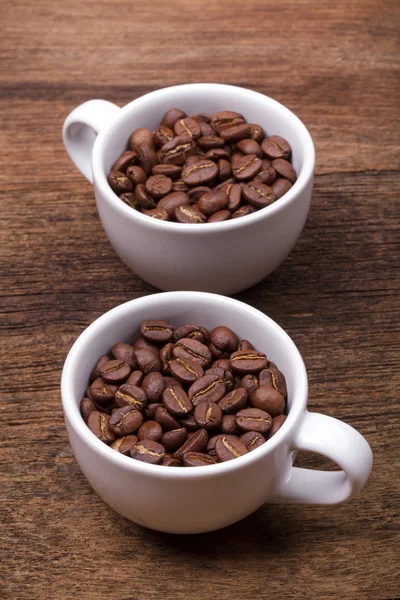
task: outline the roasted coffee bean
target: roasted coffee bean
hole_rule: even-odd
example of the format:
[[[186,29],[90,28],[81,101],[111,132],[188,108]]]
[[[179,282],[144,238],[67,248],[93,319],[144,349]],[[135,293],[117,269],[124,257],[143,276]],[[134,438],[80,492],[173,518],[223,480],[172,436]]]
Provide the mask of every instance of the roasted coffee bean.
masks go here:
[[[222,381],[218,375],[212,374],[204,375],[191,385],[188,391],[189,398],[195,408],[199,403],[210,401],[216,403],[220,401],[226,392],[226,387],[225,382]]]
[[[140,163],[147,176],[151,175],[153,167],[158,163],[158,157],[155,149],[151,146],[145,145],[141,145],[143,146],[138,146],[136,150],[138,154]]]
[[[241,194],[241,188],[240,184],[230,183],[220,189],[225,192],[228,196],[228,202],[227,209],[232,212],[236,211],[239,207],[242,199]]]
[[[161,439],[162,434],[162,430],[161,426],[156,420],[150,420],[143,423],[139,428],[137,432],[138,439],[141,440],[148,439],[157,442]]]
[[[130,451],[133,447],[138,441],[138,437],[135,435],[129,435],[118,438],[112,443],[111,448],[116,451],[127,456],[130,455]]]
[[[129,384],[131,385],[140,387],[142,383],[144,375],[141,371],[137,370],[136,370],[132,372],[131,373],[125,383],[125,384]]]
[[[200,154],[196,154],[188,157],[185,163],[184,167],[189,167],[202,160],[202,156],[198,155]]]
[[[283,374],[277,367],[273,362],[269,362],[267,368],[259,373],[259,385],[270,385],[280,392],[285,399],[287,395],[286,381]]]
[[[194,416],[195,420],[199,426],[207,430],[214,429],[220,426],[222,419],[222,411],[220,407],[216,404],[210,401],[205,401],[207,402],[202,402],[195,407],[194,412]]]
[[[190,136],[194,139],[200,138],[200,128],[198,122],[190,117],[185,117],[187,118],[180,119],[175,123],[174,127],[174,131],[177,136],[182,135],[186,135]]]
[[[226,193],[220,190],[213,190],[205,194],[200,198],[198,202],[198,206],[201,212],[206,215],[211,215],[214,213],[224,209],[228,206],[229,199]]]
[[[217,148],[221,148],[225,145],[226,141],[221,137],[214,135],[209,135],[207,136],[202,136],[197,140],[197,144],[202,150],[207,151],[211,149]]]
[[[213,436],[209,439],[207,446],[207,453],[212,456],[214,457],[216,456],[215,451],[215,445],[217,440],[225,434],[218,434]]]
[[[156,203],[154,199],[149,192],[144,184],[140,183],[136,185],[135,192],[135,198],[139,205],[144,209],[151,210],[156,208]]]
[[[138,155],[136,152],[128,150],[121,154],[116,160],[111,167],[111,171],[119,171],[125,173],[128,167],[135,165],[138,159]]]
[[[199,123],[210,123],[211,121],[211,115],[208,115],[210,114],[203,112],[199,112],[201,113],[196,113],[192,115],[190,115],[191,118],[195,120]]]
[[[221,358],[216,360],[212,363],[211,367],[219,367],[223,369],[224,370],[230,370],[230,362],[228,358]]]
[[[162,444],[168,452],[172,452],[176,450],[184,444],[188,436],[188,433],[186,428],[183,427],[178,429],[165,432],[160,439]]]
[[[228,461],[239,457],[249,453],[244,443],[237,437],[233,435],[223,435],[216,440],[215,449],[215,453],[218,459],[222,462]]]
[[[159,350],[159,348],[157,345],[146,340],[142,337],[138,337],[133,343],[132,345],[135,351],[141,349],[147,349],[151,350],[157,354],[158,354]]]
[[[183,192],[188,193],[189,189],[189,188],[185,182],[181,179],[177,179],[179,180],[174,181],[172,185],[171,190],[173,192]]]
[[[180,422],[183,427],[187,429],[187,431],[192,433],[196,431],[200,428],[199,427],[194,418],[193,412],[187,416],[183,418],[180,418]]]
[[[138,366],[141,371],[146,375],[153,371],[161,372],[161,363],[158,354],[152,350],[146,348],[142,348],[144,349],[135,350],[135,358]]]
[[[199,160],[193,164],[184,166],[182,172],[182,179],[187,185],[192,187],[205,185],[214,179],[218,173],[218,166],[211,160],[202,159],[204,160]]]
[[[211,121],[212,125],[219,135],[224,129],[228,128],[245,123],[245,121],[242,115],[236,112],[232,111],[219,111],[213,115]]]
[[[161,401],[162,395],[165,388],[164,379],[160,372],[150,372],[144,379],[142,385],[142,390],[146,394],[148,403],[156,403]]]
[[[190,338],[195,339],[205,344],[209,344],[209,333],[206,328],[200,325],[192,324],[187,324],[177,328],[174,332],[173,336],[175,341],[177,341],[182,338]]]
[[[248,340],[244,339],[240,341],[238,346],[238,350],[254,350],[254,346]]]
[[[148,439],[144,439],[131,448],[130,453],[131,457],[142,462],[150,464],[161,464],[165,456],[165,451],[164,447],[160,444],[152,440]]]
[[[181,223],[196,224],[200,224],[205,222],[207,218],[203,213],[201,213],[197,205],[192,206],[180,206],[175,209],[175,217],[176,221]]]
[[[204,372],[203,368],[197,363],[191,360],[187,359],[175,359],[170,362],[170,370],[173,376],[183,383],[187,384],[191,384],[198,379],[203,376]]]
[[[231,391],[221,399],[218,403],[218,405],[224,414],[230,414],[235,413],[240,410],[244,408],[247,402],[248,395],[246,390],[243,388],[239,388]]]
[[[234,379],[232,374],[230,370],[225,369],[221,367],[211,367],[205,371],[205,375],[217,375],[221,381],[225,383],[226,392],[230,392],[233,387]]]
[[[271,189],[272,189],[275,195],[276,199],[279,199],[290,190],[292,186],[291,182],[286,179],[282,178],[277,178],[271,185]]]
[[[153,145],[153,133],[149,129],[145,128],[137,128],[131,135],[129,139],[129,143],[131,150],[138,152],[143,146],[147,146],[152,147]]]
[[[229,328],[225,326],[216,326],[210,333],[210,341],[215,347],[224,352],[232,353],[237,349],[239,342],[237,335]]]
[[[187,117],[186,113],[181,110],[178,108],[172,108],[164,115],[161,122],[161,126],[163,126],[167,127],[171,129],[174,129],[175,124],[179,119],[183,119]]]
[[[111,415],[109,423],[110,424],[110,428],[117,436],[124,436],[136,432],[143,422],[143,417],[142,412],[134,407],[129,405],[114,410]]]
[[[116,435],[113,431],[110,426],[110,416],[104,413],[97,411],[92,411],[89,416],[87,424],[89,428],[96,437],[102,441],[107,444],[111,444],[115,439]]]
[[[175,417],[184,417],[193,411],[193,406],[188,396],[184,390],[178,386],[170,386],[165,389],[162,395],[162,401],[164,406],[171,415]]]
[[[169,362],[173,359],[172,352],[174,345],[171,341],[162,347],[159,353],[159,357],[161,362],[161,373],[165,373],[170,370],[169,369]]]
[[[273,190],[268,186],[264,184],[254,180],[243,186],[242,190],[242,194],[249,204],[253,206],[258,209],[264,208],[275,201],[275,196]]]
[[[261,145],[262,150],[264,154],[268,159],[273,160],[279,158],[288,159],[291,152],[291,148],[289,144],[286,140],[281,137],[277,135],[273,135],[264,139]]]
[[[100,377],[105,381],[109,383],[118,383],[122,382],[127,379],[131,371],[131,369],[128,364],[124,361],[120,359],[113,359],[103,364],[99,369]]]
[[[147,404],[148,400],[147,396],[144,390],[139,387],[126,383],[119,387],[114,397],[115,404],[119,407],[128,406],[134,407],[138,410],[143,410]]]
[[[200,364],[203,368],[207,368],[211,364],[212,358],[210,350],[206,345],[195,339],[190,337],[185,338],[181,338],[177,340],[172,351],[173,356],[177,359],[190,360]]]
[[[245,389],[248,395],[249,397],[253,391],[260,385],[256,376],[252,374],[247,374],[241,379],[240,386]]]
[[[278,415],[272,419],[272,425],[267,435],[267,439],[270,439],[281,427],[285,421],[287,416],[283,415]]]
[[[174,191],[167,195],[162,198],[158,203],[158,208],[162,208],[166,210],[170,219],[173,219],[175,216],[175,210],[180,206],[190,206],[190,199],[188,195],[184,192],[180,191]]]
[[[196,153],[196,147],[192,137],[185,135],[177,136],[167,143],[163,145],[160,151],[161,160],[165,163],[177,165],[183,165],[188,157]]]
[[[257,174],[260,171],[262,163],[261,159],[254,154],[250,154],[248,155],[244,155],[239,157],[235,160],[232,159],[232,173],[236,180],[241,181],[248,181],[253,179]]]
[[[223,181],[228,180],[231,176],[232,171],[230,162],[228,160],[224,159],[220,159],[218,162],[218,176],[221,181]]]
[[[259,182],[266,185],[271,185],[275,181],[276,177],[276,172],[272,165],[271,161],[267,159],[263,159],[261,169],[254,179],[255,182]]]
[[[205,466],[209,465],[216,464],[216,460],[211,456],[207,454],[199,452],[187,452],[183,457],[183,462],[185,467],[194,467]]]
[[[208,435],[206,429],[199,429],[198,431],[194,432],[192,436],[186,440],[184,444],[173,454],[173,457],[182,460],[186,453],[191,452],[205,452],[207,447],[208,439]]]
[[[145,209],[141,210],[142,214],[149,216],[149,217],[164,221],[168,221],[169,219],[168,214],[164,209],[160,208],[156,208],[152,209],[148,209],[150,210]]]
[[[97,362],[90,376],[90,381],[92,382],[99,377],[100,377],[100,373],[99,368],[100,370],[101,366],[108,362],[110,359],[108,355],[104,355],[100,357],[100,358]]]
[[[249,452],[261,446],[266,441],[262,434],[258,432],[254,431],[249,431],[242,435],[240,439],[244,444]]]
[[[247,139],[243,139],[236,144],[236,149],[245,154],[254,154],[259,157],[262,157],[262,152],[261,147],[255,140],[248,138]]]
[[[217,163],[221,160],[229,160],[230,156],[229,154],[225,148],[215,148],[208,150],[203,158],[211,160]]]
[[[247,204],[232,213],[232,219],[243,217],[249,215],[253,213],[255,209],[249,205]]]
[[[144,408],[143,413],[146,419],[155,420],[155,414],[158,407],[160,407],[164,408],[162,404],[163,403],[150,403]]]
[[[230,361],[231,369],[239,373],[256,373],[264,369],[269,364],[266,356],[264,353],[253,350],[240,350],[231,354]]]
[[[146,182],[146,187],[148,191],[154,199],[158,200],[163,197],[170,193],[172,188],[172,180],[164,175],[158,174],[160,175],[153,175],[148,178]]]
[[[175,467],[182,467],[183,465],[182,461],[181,461],[170,456],[165,455],[165,456],[161,464],[164,466]]]
[[[204,122],[200,122],[199,125],[200,129],[201,137],[212,137],[217,135],[217,133],[212,126],[208,123]]]
[[[280,158],[272,161],[272,166],[278,175],[288,180],[292,183],[295,183],[297,176],[291,163],[284,159]]]
[[[89,386],[88,391],[89,389],[91,399],[97,403],[103,405],[113,400],[118,387],[117,385],[111,384],[105,381],[100,377],[99,377]]]
[[[269,385],[262,385],[253,391],[250,397],[250,402],[253,407],[263,410],[272,416],[273,418],[283,413],[285,408],[285,401],[283,396],[273,387]]]
[[[197,203],[201,196],[210,191],[212,189],[207,186],[196,186],[198,187],[191,188],[188,193],[190,199],[193,203]]]
[[[266,412],[257,408],[246,408],[236,413],[236,422],[239,427],[244,431],[255,431],[260,433],[265,434],[270,430],[272,423],[272,419],[270,415]]]
[[[140,325],[140,332],[142,337],[146,340],[153,343],[165,343],[169,342],[172,338],[174,331],[174,327],[169,323],[163,320],[144,320]]]
[[[88,419],[91,413],[97,410],[98,410],[95,403],[90,399],[86,397],[85,397],[80,401],[80,406],[81,414],[86,424],[88,423]]]
[[[236,415],[232,414],[231,416],[227,414],[223,416],[221,424],[221,431],[225,434],[234,435],[238,435],[242,434],[242,430],[236,422]]]
[[[250,131],[249,138],[256,141],[257,142],[261,142],[265,136],[264,137],[264,132],[261,126],[260,125],[251,123],[250,126]]]
[[[220,133],[221,137],[228,143],[236,143],[248,137],[250,133],[251,129],[250,124],[245,123],[241,124],[228,127],[223,129]]]
[[[130,166],[128,167],[126,172],[127,176],[132,182],[136,187],[139,184],[145,184],[146,180],[146,174],[144,170],[139,166],[134,165],[136,166]]]
[[[230,219],[231,217],[231,212],[228,210],[220,210],[215,213],[208,218],[207,221],[208,223],[213,222],[222,222]]]
[[[131,370],[135,370],[137,367],[135,358],[134,353],[134,349],[131,345],[124,342],[117,342],[111,349],[111,353],[115,359],[123,361],[128,364]]]
[[[153,141],[155,145],[159,148],[168,142],[172,140],[175,136],[175,132],[168,127],[164,126],[160,126],[154,130],[153,135]]]
[[[162,174],[169,178],[173,181],[180,179],[182,170],[181,166],[169,164],[159,164],[154,166],[152,170],[153,175],[158,175]]]
[[[182,388],[183,387],[181,382],[178,381],[175,377],[171,376],[163,376],[165,389],[166,388],[172,386],[177,386]]]
[[[120,194],[133,191],[133,186],[132,181],[128,178],[126,174],[120,171],[111,171],[107,177],[107,180],[111,188],[116,194]]]
[[[179,429],[181,426],[179,422],[170,414],[164,406],[161,406],[156,409],[154,416],[154,419],[159,422],[162,427],[164,431]]]

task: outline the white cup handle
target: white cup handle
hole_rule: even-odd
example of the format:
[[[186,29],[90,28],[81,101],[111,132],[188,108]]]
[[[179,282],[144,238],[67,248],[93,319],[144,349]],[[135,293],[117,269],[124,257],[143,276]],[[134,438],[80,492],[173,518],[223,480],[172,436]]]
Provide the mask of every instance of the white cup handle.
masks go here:
[[[302,450],[314,452],[322,455],[337,463],[344,470],[340,471],[323,471],[292,467],[278,489],[275,502],[286,503],[313,504],[334,504],[343,502],[351,498],[363,488],[368,478],[372,468],[372,452],[369,445],[362,435],[353,428],[340,420],[321,414],[305,412],[303,419],[299,426],[291,443],[291,451]]]
[[[116,105],[110,102],[103,100],[98,99],[85,102],[72,111],[66,119],[63,128],[63,140],[68,153],[71,159],[86,178],[93,184],[93,179],[91,163],[92,159],[92,150],[97,134],[105,127],[116,118],[121,109]]]

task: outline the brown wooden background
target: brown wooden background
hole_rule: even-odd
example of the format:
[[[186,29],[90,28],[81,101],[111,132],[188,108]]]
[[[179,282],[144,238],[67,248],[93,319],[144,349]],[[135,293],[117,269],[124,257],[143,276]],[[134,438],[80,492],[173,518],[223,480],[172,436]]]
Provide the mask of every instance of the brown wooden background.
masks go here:
[[[144,5],[126,0],[4,1],[0,5],[1,39],[1,270],[2,275],[1,414],[1,597],[11,599],[208,600],[298,599],[387,600],[400,596],[399,553],[399,304],[398,247],[399,147],[399,4],[394,0],[311,1],[159,0]],[[366,489],[347,505],[328,507],[265,506],[249,518],[222,531],[200,536],[176,537],[145,530],[121,518],[101,502],[84,479],[72,455],[64,427],[59,392],[60,373],[67,352],[78,334],[101,313],[124,301],[157,291],[125,269],[110,247],[98,219],[91,187],[71,164],[60,139],[63,120],[76,105],[91,98],[104,98],[121,105],[160,86],[197,81],[223,82],[251,88],[282,101],[306,123],[315,141],[317,152],[315,192],[307,226],[294,251],[276,274],[238,297],[275,318],[295,340],[305,360],[310,380],[310,408],[345,420],[366,436],[373,449],[376,464]],[[322,459],[303,455],[298,462],[313,467],[327,464]]]

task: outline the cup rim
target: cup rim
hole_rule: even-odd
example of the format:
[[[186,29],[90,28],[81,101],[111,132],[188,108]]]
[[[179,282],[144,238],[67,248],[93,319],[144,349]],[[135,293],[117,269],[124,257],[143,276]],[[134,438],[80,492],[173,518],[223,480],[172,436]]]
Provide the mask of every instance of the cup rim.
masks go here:
[[[119,305],[104,313],[89,325],[78,337],[71,348],[64,363],[61,380],[61,395],[65,418],[82,442],[103,459],[129,471],[142,473],[150,476],[188,479],[218,476],[231,471],[244,469],[274,451],[277,446],[290,439],[303,413],[306,409],[308,390],[307,374],[304,363],[299,351],[290,336],[272,319],[260,311],[240,301],[216,294],[204,292],[172,291],[159,293],[134,299]],[[200,299],[210,302],[216,302],[227,310],[233,306],[244,312],[252,313],[270,328],[274,329],[295,359],[297,383],[292,406],[284,423],[274,436],[260,447],[245,455],[230,461],[204,466],[200,469],[194,468],[190,469],[179,467],[166,467],[162,465],[153,465],[138,461],[117,452],[101,441],[91,432],[80,414],[79,404],[74,397],[73,388],[74,377],[79,365],[79,357],[93,342],[102,329],[115,320],[132,318],[136,308],[140,308],[164,301],[178,298],[195,300]]]
[[[277,213],[296,200],[302,193],[313,176],[315,164],[315,149],[310,133],[302,121],[289,109],[279,102],[261,93],[238,86],[215,83],[193,83],[162,88],[145,94],[125,105],[112,123],[98,134],[94,144],[92,155],[92,169],[94,186],[98,188],[102,198],[123,218],[137,223],[160,232],[169,230],[175,234],[210,235],[220,232],[234,230],[242,227],[249,226]],[[218,92],[240,91],[243,96],[258,97],[284,115],[286,119],[291,121],[301,137],[304,150],[304,161],[299,177],[288,192],[284,196],[268,206],[249,215],[244,219],[231,219],[227,221],[203,224],[190,224],[178,223],[151,218],[133,209],[120,200],[108,184],[106,175],[101,166],[103,153],[116,124],[128,114],[145,104],[149,99],[169,94],[173,95],[182,91],[205,87],[210,94]]]

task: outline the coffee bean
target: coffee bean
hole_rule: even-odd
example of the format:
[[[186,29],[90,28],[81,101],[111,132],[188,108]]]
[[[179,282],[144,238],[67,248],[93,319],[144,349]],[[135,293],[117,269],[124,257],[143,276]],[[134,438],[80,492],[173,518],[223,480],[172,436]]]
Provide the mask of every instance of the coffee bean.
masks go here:
[[[180,423],[168,412],[164,406],[162,406],[157,408],[154,415],[154,419],[159,422],[163,429],[166,431],[178,429],[181,427]]]
[[[183,465],[182,461],[175,459],[171,456],[168,456],[166,454],[161,464],[164,466],[177,467],[182,467]]]
[[[264,154],[267,158],[271,160],[275,159],[280,158],[288,159],[291,152],[291,148],[289,144],[286,140],[281,137],[277,135],[273,135],[264,139],[261,145],[262,150]]]
[[[146,348],[142,348],[144,349],[135,350],[135,358],[138,366],[141,371],[146,375],[153,371],[161,372],[161,363],[158,354],[152,350]]]
[[[177,359],[190,360],[200,364],[203,368],[207,368],[211,363],[212,357],[209,348],[204,344],[193,338],[188,337],[186,338],[181,338],[176,342],[172,352],[173,356]]]
[[[189,387],[188,394],[189,398],[195,408],[199,403],[210,401],[216,403],[226,394],[226,388],[225,384],[218,375],[212,374],[201,376],[195,383],[194,383]]]
[[[212,125],[219,135],[224,129],[245,123],[243,116],[236,112],[232,111],[219,111],[213,115],[211,121]]]
[[[177,379],[183,383],[188,384],[192,383],[198,379],[203,376],[204,372],[203,368],[197,363],[191,360],[174,359],[170,363],[170,370],[173,376]]]
[[[107,180],[111,188],[115,193],[120,194],[133,191],[133,186],[132,181],[128,178],[126,174],[120,171],[111,171],[107,177]]]
[[[237,425],[236,420],[236,415],[232,414],[231,416],[227,414],[223,416],[221,424],[221,430],[224,434],[235,435],[240,435],[242,432],[241,428]]]
[[[138,410],[134,407],[129,405],[130,406],[124,406],[113,411],[110,418],[110,429],[117,435],[122,436],[134,433],[140,427],[143,422],[143,417],[142,412]]]
[[[206,450],[208,441],[208,435],[205,429],[199,429],[198,431],[194,432],[192,436],[186,440],[182,446],[173,454],[173,457],[182,460],[185,454],[189,452],[203,452]]]
[[[216,456],[215,451],[215,445],[217,440],[225,434],[217,434],[210,438],[207,445],[207,453],[212,456],[214,457]]]
[[[261,446],[266,441],[262,434],[258,432],[254,431],[249,431],[242,435],[240,439],[244,444],[249,452]]]
[[[287,416],[283,415],[278,415],[272,419],[272,425],[267,435],[267,439],[270,439],[281,427],[285,421]]]
[[[206,401],[201,403],[195,407],[194,414],[195,420],[199,426],[207,430],[214,429],[220,426],[222,419],[222,411],[220,407],[216,404],[210,401]]]
[[[170,193],[172,188],[172,180],[164,175],[159,174],[157,175],[153,175],[148,178],[146,182],[146,187],[148,191],[154,199],[158,200],[163,197]]]
[[[175,217],[176,221],[181,223],[196,224],[200,224],[206,222],[206,216],[202,213],[200,211],[197,205],[192,206],[180,206],[175,209]]]
[[[187,416],[183,418],[180,418],[180,422],[181,426],[185,428],[188,432],[192,433],[198,430],[200,428],[199,427],[194,418],[193,412]]]
[[[119,386],[108,383],[99,376],[88,388],[90,393],[91,399],[97,403],[103,405],[113,400],[116,392]]]
[[[259,157],[262,157],[262,152],[261,147],[255,140],[248,138],[247,139],[243,139],[236,144],[236,149],[245,154],[254,154]]]
[[[164,115],[161,122],[161,126],[164,126],[169,128],[172,129],[174,128],[175,124],[179,119],[183,119],[187,117],[186,113],[181,110],[178,108],[172,108]]]
[[[225,159],[220,159],[218,162],[218,176],[221,181],[225,181],[231,177],[232,170],[231,169],[231,165],[229,161]]]
[[[249,205],[247,204],[236,210],[232,215],[232,219],[243,217],[249,215],[253,213],[255,209]]]
[[[135,189],[135,198],[139,205],[144,209],[150,210],[156,208],[156,203],[144,184],[138,183]]]
[[[256,208],[259,209],[263,208],[275,201],[275,196],[273,190],[268,186],[254,180],[244,185],[242,189],[242,193],[247,202]]]
[[[118,438],[112,443],[111,448],[119,453],[127,456],[130,455],[130,451],[137,442],[139,438],[135,435],[129,435]]]
[[[142,385],[142,390],[146,395],[149,403],[156,403],[161,401],[162,395],[165,388],[164,379],[160,372],[150,372],[144,379]]]
[[[208,150],[203,158],[211,160],[217,163],[221,160],[229,160],[230,156],[229,154],[225,148],[215,148]]]
[[[99,369],[100,377],[105,381],[109,383],[119,383],[124,381],[130,374],[131,370],[128,364],[122,360],[118,359],[110,360],[102,365]]]
[[[138,146],[136,150],[138,154],[140,163],[147,176],[151,175],[153,167],[158,163],[158,158],[157,154],[155,150],[152,146],[146,145],[141,145],[143,146]]]
[[[218,459],[222,462],[228,461],[239,457],[244,455],[248,453],[247,449],[243,442],[237,437],[233,435],[223,435],[217,439],[215,446],[215,453]]]
[[[216,464],[216,460],[211,456],[207,454],[199,452],[189,452],[184,455],[183,460],[184,466],[189,467],[208,466],[206,465]]]
[[[183,427],[178,429],[165,432],[162,436],[161,441],[162,444],[168,452],[172,452],[176,450],[184,444],[188,436],[188,431]]]
[[[248,395],[250,396],[253,391],[260,385],[256,376],[252,374],[247,374],[241,379],[240,386],[245,389]]]
[[[115,359],[123,361],[128,364],[131,370],[135,370],[137,367],[135,358],[134,353],[134,348],[129,344],[122,342],[118,342],[111,347],[111,353]]]
[[[153,133],[149,129],[145,128],[137,128],[131,135],[129,139],[129,143],[131,150],[138,152],[143,146],[147,146],[152,147],[153,145]]]
[[[231,354],[230,361],[231,369],[239,373],[256,373],[264,369],[269,364],[266,356],[264,353],[253,350],[240,350]]]
[[[284,159],[280,158],[272,161],[272,166],[278,175],[288,180],[292,183],[295,183],[297,176],[290,162]]]
[[[168,221],[169,219],[168,214],[164,209],[160,208],[153,208],[155,209],[150,209],[148,210],[144,209],[142,210],[142,214],[149,216],[149,217],[164,221]]]
[[[193,406],[188,396],[185,391],[181,388],[177,386],[170,386],[165,389],[162,395],[162,400],[163,404],[169,413],[175,417],[184,417],[193,411]]]
[[[146,419],[155,420],[155,414],[158,407],[160,407],[164,408],[162,404],[160,403],[150,403],[144,408],[143,412],[144,416]]]
[[[188,193],[189,189],[189,188],[185,182],[183,180],[179,179],[175,181],[174,181],[172,185],[171,190],[173,192],[183,192]]]
[[[275,181],[276,177],[276,172],[272,165],[271,161],[267,159],[263,159],[261,169],[254,179],[254,182],[258,182],[267,185],[271,185]]]
[[[247,400],[248,396],[247,391],[243,388],[237,388],[239,389],[232,390],[219,401],[218,404],[224,414],[230,414],[235,413],[245,407]]]
[[[205,371],[205,375],[217,375],[220,380],[225,384],[226,392],[230,392],[232,388],[233,390],[234,379],[232,374],[230,370],[225,369],[221,367],[211,367]]]
[[[219,367],[223,369],[224,370],[230,370],[230,362],[228,358],[221,358],[216,360],[212,363],[211,367]]]
[[[208,123],[204,122],[200,122],[199,125],[200,129],[201,137],[212,137],[217,135],[217,133],[213,127]]]
[[[114,397],[114,401],[118,407],[130,406],[135,408],[138,410],[143,410],[148,402],[147,396],[144,390],[139,387],[126,383],[119,387]]]
[[[220,210],[215,213],[208,218],[207,221],[208,223],[213,222],[222,222],[230,219],[231,218],[231,214],[229,210]]]
[[[208,115],[210,114],[203,112],[199,112],[201,113],[196,113],[192,115],[190,115],[192,119],[196,120],[199,123],[210,123],[211,121],[211,115]]]
[[[179,191],[175,191],[163,197],[158,203],[158,208],[162,208],[166,210],[170,219],[173,219],[175,216],[175,211],[177,207],[184,206],[190,206],[190,201],[189,196],[184,192]]]
[[[250,133],[251,129],[250,124],[245,123],[241,124],[228,127],[223,129],[220,133],[221,137],[228,143],[235,143],[248,137]]]
[[[254,350],[254,346],[248,340],[244,339],[240,341],[238,346],[238,350]]]
[[[182,180],[188,185],[192,187],[205,185],[214,179],[218,173],[218,166],[211,160],[202,159],[191,165],[184,165],[182,172]]]
[[[142,337],[146,340],[153,343],[167,343],[172,339],[174,328],[171,324],[163,320],[144,320],[140,325],[140,332]]]
[[[215,347],[224,352],[232,353],[236,350],[239,343],[239,340],[236,334],[229,328],[225,326],[218,326],[213,329],[210,333],[210,341]]]
[[[155,344],[148,341],[142,337],[138,337],[133,343],[132,345],[135,351],[141,349],[147,349],[151,350],[157,354],[158,354],[159,350],[159,347]]]
[[[198,205],[201,212],[206,215],[211,215],[214,213],[224,209],[227,207],[229,199],[225,192],[218,190],[212,190],[201,197],[198,202]]]
[[[221,137],[214,135],[207,136],[203,136],[198,139],[197,143],[200,148],[205,151],[216,148],[221,148],[225,145],[226,141]]]
[[[116,436],[115,434],[110,426],[110,416],[98,411],[94,411],[89,414],[87,424],[89,428],[96,437],[102,441],[107,444],[111,444],[115,440]]]
[[[256,141],[257,142],[261,142],[265,136],[262,128],[260,125],[251,123],[250,126],[250,131],[249,138]]]
[[[181,135],[174,138],[162,146],[160,152],[161,159],[163,163],[178,165],[183,165],[188,157],[196,153],[196,147],[192,137],[185,135]]]
[[[181,382],[178,381],[175,377],[171,376],[163,376],[164,383],[165,389],[168,387],[174,386],[183,387]]]
[[[272,189],[275,195],[276,199],[280,198],[290,190],[292,186],[291,182],[286,179],[282,178],[277,178],[271,185],[271,189]]]
[[[80,408],[81,414],[86,424],[88,423],[88,419],[91,413],[97,410],[98,410],[95,403],[90,399],[86,397],[85,397],[81,400],[80,404]]]
[[[164,447],[160,444],[152,440],[148,439],[143,440],[138,442],[130,451],[131,457],[142,462],[150,464],[160,464],[163,460],[165,455],[165,451]]]
[[[202,326],[194,324],[187,324],[177,328],[174,332],[173,336],[175,341],[177,341],[182,338],[190,338],[195,339],[205,344],[209,344],[209,332]]]
[[[260,170],[262,163],[261,159],[254,154],[249,154],[247,155],[240,156],[234,160],[232,158],[232,173],[236,180],[241,181],[248,181],[254,178]]]
[[[198,187],[191,188],[188,193],[190,199],[193,203],[197,203],[201,196],[210,191],[212,189],[207,186],[196,186]]]
[[[132,372],[131,373],[125,383],[125,384],[129,384],[131,385],[140,387],[142,383],[143,379],[144,376],[142,372],[138,370],[136,370]]]
[[[172,342],[169,342],[162,347],[159,353],[159,356],[161,364],[161,371],[162,373],[166,373],[169,369],[169,363],[173,358],[172,354],[172,350],[174,346]]]
[[[250,397],[250,402],[253,407],[263,410],[272,416],[273,418],[283,413],[285,408],[285,401],[283,396],[273,387],[269,385],[262,385],[253,391]]]
[[[232,212],[237,211],[239,207],[241,202],[241,188],[240,184],[233,183],[229,183],[221,188],[228,196],[228,202],[227,209]]]
[[[141,440],[148,439],[157,442],[161,439],[162,434],[162,430],[161,426],[156,420],[150,420],[143,423],[139,428],[137,432],[138,439]]]
[[[139,166],[129,166],[126,171],[127,177],[131,180],[135,187],[139,184],[145,184],[146,180],[146,174],[144,170]]]
[[[168,127],[160,126],[154,130],[153,135],[153,141],[155,145],[159,148],[168,142],[172,140],[175,136],[175,132]]]
[[[246,408],[236,413],[236,422],[239,427],[244,431],[255,431],[264,434],[268,432],[271,427],[272,423],[272,419],[270,415],[266,412],[257,408]]]
[[[181,166],[169,164],[159,164],[154,166],[152,170],[153,175],[158,175],[162,174],[174,181],[178,180],[181,176],[182,168]]]
[[[133,151],[126,151],[120,155],[113,164],[110,171],[118,171],[126,173],[127,168],[134,165],[138,159],[138,154]]]
[[[180,119],[175,123],[174,127],[174,131],[177,136],[182,135],[186,135],[190,136],[194,139],[200,138],[200,128],[198,122],[190,117],[185,117],[187,118]]]
[[[99,377],[100,377],[100,373],[99,368],[100,370],[101,366],[108,362],[110,359],[108,355],[104,355],[100,357],[91,373],[90,377],[90,381],[92,382]]]

